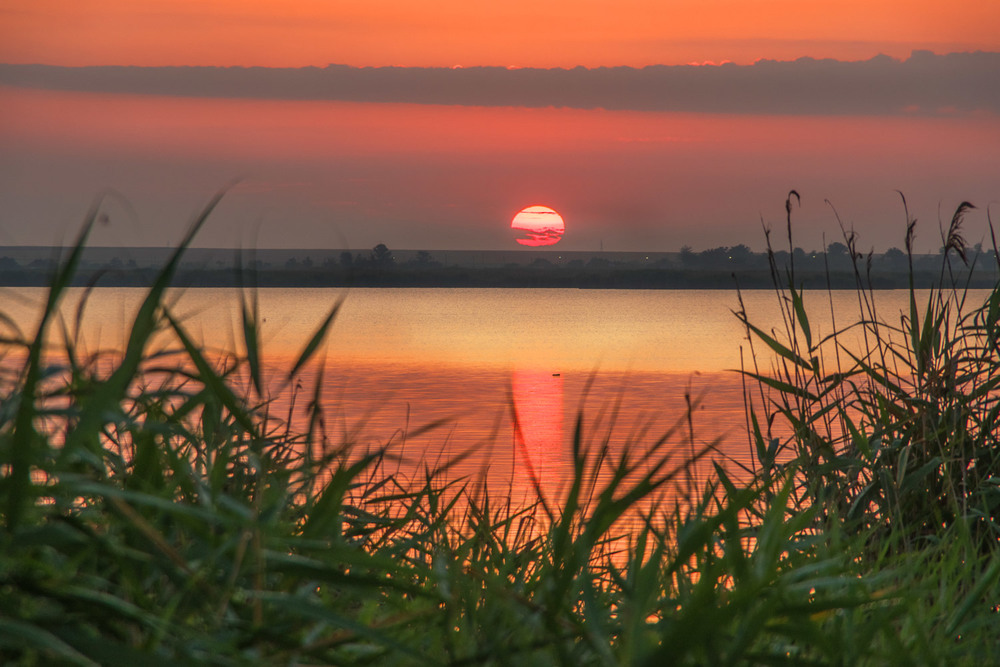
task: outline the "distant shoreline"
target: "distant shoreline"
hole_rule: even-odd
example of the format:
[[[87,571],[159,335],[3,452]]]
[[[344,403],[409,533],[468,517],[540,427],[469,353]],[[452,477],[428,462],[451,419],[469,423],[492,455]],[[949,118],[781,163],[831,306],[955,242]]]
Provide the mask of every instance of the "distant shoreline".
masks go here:
[[[754,253],[744,246],[723,247],[697,252],[692,251],[648,253],[634,252],[489,251],[392,251],[383,245],[368,251],[334,250],[259,250],[250,252],[227,249],[188,249],[172,283],[179,287],[292,287],[495,288],[662,289],[756,289],[773,287],[771,263],[766,253]],[[915,255],[911,260],[898,250],[859,257],[855,268],[845,247],[832,243],[829,252],[775,252],[774,263],[784,275],[794,263],[795,282],[809,288],[856,289],[858,282],[874,289],[907,289],[912,261],[915,287],[926,288],[937,285],[941,277],[941,255]],[[151,285],[173,251],[169,248],[105,248],[86,248],[72,283],[77,286],[142,287]],[[38,247],[0,247],[0,286],[49,286],[54,269],[66,253],[58,248]],[[972,270],[952,255],[951,271],[960,283],[976,288],[993,288],[1000,277],[993,251],[971,250],[967,254]]]

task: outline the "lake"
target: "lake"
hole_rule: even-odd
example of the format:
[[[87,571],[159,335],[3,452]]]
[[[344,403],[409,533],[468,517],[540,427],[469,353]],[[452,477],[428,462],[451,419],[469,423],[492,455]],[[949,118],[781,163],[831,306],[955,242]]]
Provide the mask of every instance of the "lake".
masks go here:
[[[694,450],[714,443],[718,458],[735,470],[752,465],[747,435],[743,383],[737,369],[752,362],[745,331],[732,311],[739,306],[735,290],[417,289],[264,289],[257,292],[269,386],[277,387],[300,350],[335,302],[344,300],[324,348],[298,382],[275,397],[278,414],[303,412],[320,377],[327,435],[331,442],[373,448],[390,442],[402,475],[420,474],[420,463],[438,463],[466,453],[456,474],[486,477],[492,487],[508,485],[511,493],[529,495],[536,484],[555,497],[565,487],[576,420],[582,414],[583,441],[594,446],[605,442],[614,452],[627,445],[641,447],[666,433],[680,463]],[[171,293],[172,308],[207,351],[215,355],[241,350],[238,290],[199,287]],[[122,348],[132,316],[145,293],[140,288],[97,288],[90,294],[80,322],[81,346],[88,351]],[[848,291],[805,295],[815,338],[832,332],[831,306],[840,326],[857,319],[857,293]],[[46,291],[38,288],[2,289],[3,310],[26,331],[33,331]],[[763,329],[782,328],[775,292],[758,289],[742,293],[750,319]],[[879,292],[880,312],[894,322],[907,303],[905,291]],[[84,289],[71,289],[62,310],[72,327]],[[764,369],[771,362],[758,346],[757,353]],[[431,422],[433,429],[412,435]],[[689,399],[695,408],[687,420]]]

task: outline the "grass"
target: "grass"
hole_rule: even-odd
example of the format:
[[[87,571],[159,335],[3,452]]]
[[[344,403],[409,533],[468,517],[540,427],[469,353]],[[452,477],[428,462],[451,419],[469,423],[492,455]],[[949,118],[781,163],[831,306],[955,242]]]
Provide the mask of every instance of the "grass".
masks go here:
[[[153,285],[135,318],[124,353],[113,358],[81,356],[72,324],[59,320],[57,310],[99,209],[91,210],[77,243],[55,273],[38,328],[28,336],[7,327],[0,384],[0,658],[5,664],[249,664],[613,665],[626,664],[984,664],[998,661],[997,614],[1000,572],[994,519],[997,497],[995,437],[999,293],[995,290],[985,304],[969,304],[956,286],[934,291],[896,325],[879,320],[859,267],[860,325],[869,346],[858,355],[833,337],[815,341],[793,268],[773,266],[776,294],[783,306],[785,329],[781,335],[738,313],[755,342],[777,361],[746,371],[759,400],[750,417],[758,466],[749,483],[736,483],[722,467],[684,503],[660,503],[670,485],[691,486],[690,463],[670,457],[674,445],[687,452],[686,423],[613,455],[580,414],[572,441],[574,474],[566,496],[521,509],[472,479],[454,479],[446,463],[409,480],[392,473],[390,450],[359,451],[326,438],[321,366],[301,425],[275,415],[266,387],[294,386],[330,331],[340,304],[334,303],[293,365],[278,377],[267,377],[258,346],[259,314],[251,289],[243,299],[243,353],[223,361],[206,358],[163,297],[185,249],[218,200],[206,207]],[[947,233],[948,246],[958,251],[963,206]],[[63,340],[57,355],[42,348],[50,331]],[[151,352],[150,338],[169,333],[171,346]]]
[[[1000,536],[996,518],[1000,504],[1000,404],[997,391],[1000,380],[1000,291],[993,290],[982,304],[971,303],[967,291],[955,283],[930,290],[923,300],[910,285],[908,310],[895,323],[881,318],[873,291],[866,289],[853,234],[846,238],[854,256],[860,319],[850,327],[860,330],[861,350],[845,346],[846,328],[818,341],[812,334],[802,294],[795,289],[793,268],[783,278],[789,286],[781,295],[785,328],[781,338],[752,325],[744,309],[738,315],[754,338],[775,352],[780,362],[771,372],[748,372],[751,379],[774,390],[767,399],[774,413],[792,427],[793,436],[780,444],[762,432],[755,417],[755,445],[765,471],[783,469],[774,462],[784,452],[805,473],[796,497],[798,503],[822,508],[821,522],[834,522],[876,544],[907,552],[936,540],[950,530],[967,532],[970,540],[990,553]],[[971,205],[962,203],[943,234],[942,281],[950,274],[953,254],[967,262],[961,225]],[[908,219],[906,244],[911,248],[915,222]]]

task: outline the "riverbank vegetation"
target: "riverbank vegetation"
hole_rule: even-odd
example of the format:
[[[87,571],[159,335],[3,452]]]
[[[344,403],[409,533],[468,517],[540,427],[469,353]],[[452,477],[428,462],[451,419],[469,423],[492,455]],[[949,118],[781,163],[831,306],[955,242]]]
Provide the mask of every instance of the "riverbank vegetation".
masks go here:
[[[5,319],[0,389],[0,659],[12,664],[255,664],[602,665],[629,664],[996,664],[998,657],[1000,455],[997,451],[1000,368],[1000,289],[978,304],[967,299],[954,264],[966,256],[960,207],[946,232],[938,288],[920,299],[911,286],[909,313],[878,314],[860,261],[854,261],[860,317],[832,334],[813,331],[807,314],[823,306],[820,292],[802,293],[795,259],[767,254],[784,323],[762,323],[739,311],[755,349],[747,368],[749,433],[756,460],[753,471],[728,470],[721,461],[708,481],[695,481],[691,460],[712,457],[711,447],[692,452],[687,423],[636,442],[617,455],[580,419],[572,440],[574,475],[566,494],[522,507],[479,481],[449,475],[449,462],[419,467],[416,476],[394,475],[394,448],[365,449],[327,434],[321,380],[299,392],[298,420],[271,398],[275,386],[291,392],[328,335],[335,335],[335,302],[291,368],[270,376],[260,356],[257,306],[249,289],[242,305],[243,350],[223,359],[210,358],[195,344],[165,297],[185,249],[214,206],[212,202],[152,281],[123,353],[82,356],[74,339],[77,323],[57,317],[59,298],[73,281],[96,209],[51,281],[48,302],[36,329],[25,334]],[[48,335],[63,341],[55,350],[42,349]],[[151,346],[151,337],[167,333],[170,344]]]

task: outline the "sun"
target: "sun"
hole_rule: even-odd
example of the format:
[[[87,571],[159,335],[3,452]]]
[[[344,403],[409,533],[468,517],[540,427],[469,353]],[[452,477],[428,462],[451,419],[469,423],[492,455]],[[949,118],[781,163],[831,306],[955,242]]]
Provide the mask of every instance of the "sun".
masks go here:
[[[522,233],[516,240],[518,244],[535,247],[554,245],[560,241],[565,231],[565,224],[561,215],[551,208],[544,206],[536,205],[524,208],[515,215],[511,223],[511,228]]]

